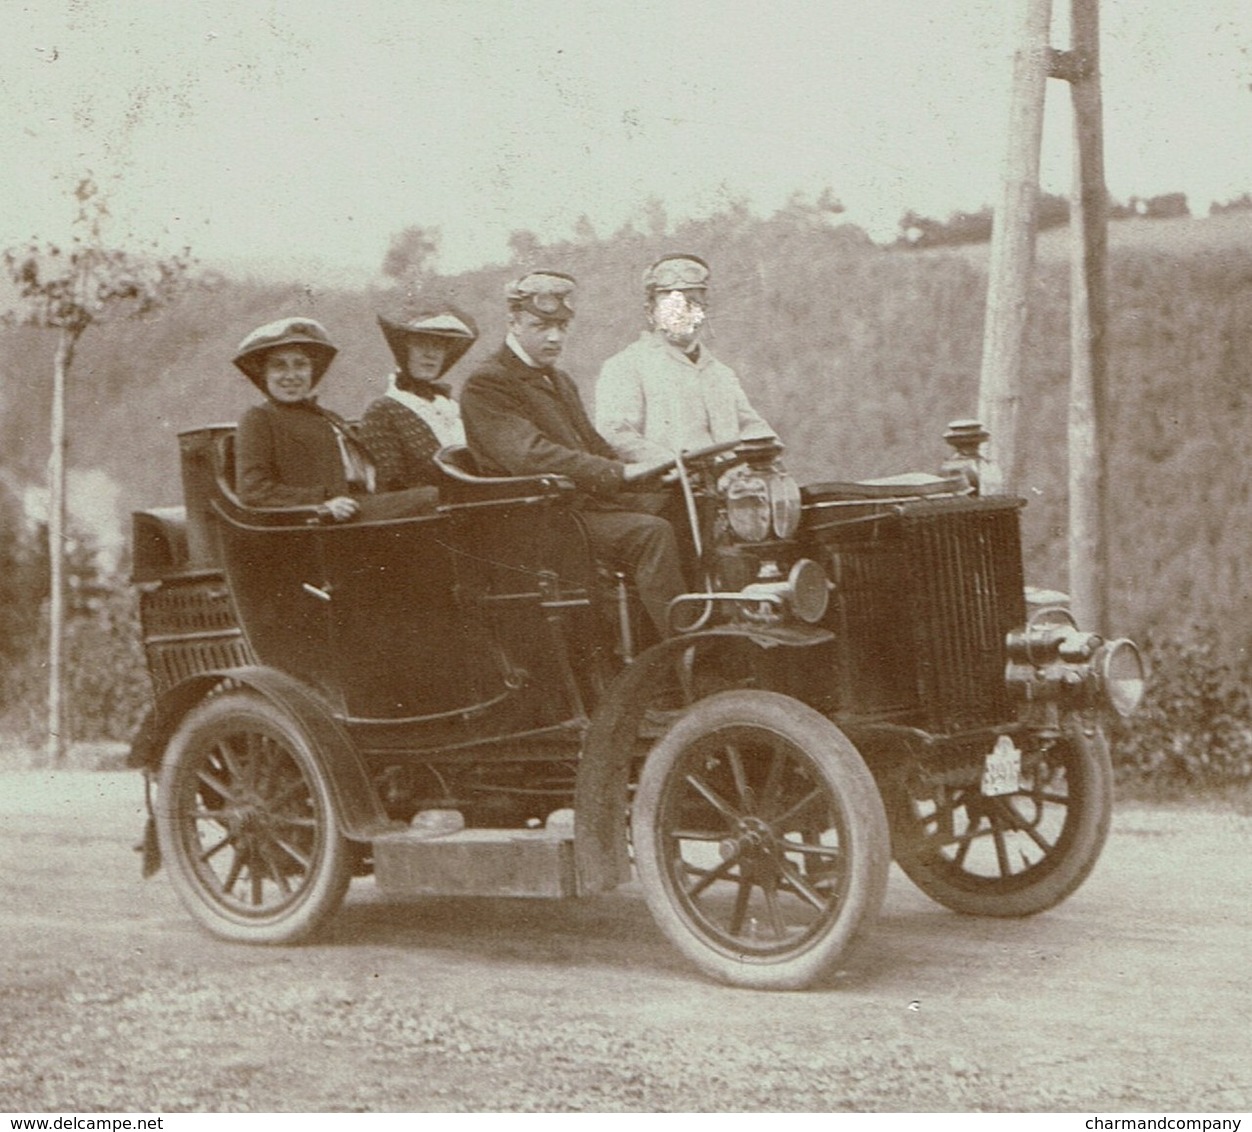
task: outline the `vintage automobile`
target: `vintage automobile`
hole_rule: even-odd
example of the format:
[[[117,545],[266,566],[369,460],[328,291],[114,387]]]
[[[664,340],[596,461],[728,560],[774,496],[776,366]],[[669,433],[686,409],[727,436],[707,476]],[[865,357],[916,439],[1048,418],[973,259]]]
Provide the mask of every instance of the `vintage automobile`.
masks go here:
[[[1102,725],[1109,711],[1132,712],[1143,690],[1144,669],[1134,644],[1079,630],[1059,595],[1029,594],[1023,580],[1017,499],[976,493],[977,440],[960,427],[944,476],[798,486],[770,441],[713,449],[677,460],[662,485],[688,519],[693,590],[671,604],[672,637],[656,641],[627,580],[590,556],[571,484],[558,476],[483,478],[465,448],[438,454],[445,485],[433,516],[329,525],[315,509],[253,510],[240,503],[231,483],[233,428],[213,425],[180,435],[185,506],[134,515],[134,572],[155,702],[135,738],[130,759],[146,779],[145,872],[165,862],[182,903],[208,931],[230,940],[280,944],[305,938],[339,907],[352,877],[370,874],[386,894],[587,897],[637,878],[658,927],[706,975],[756,989],[806,987],[830,973],[877,917],[892,858],[927,895],[960,913],[1019,917],[1043,911],[1070,895],[1093,869],[1109,829],[1112,773]]]

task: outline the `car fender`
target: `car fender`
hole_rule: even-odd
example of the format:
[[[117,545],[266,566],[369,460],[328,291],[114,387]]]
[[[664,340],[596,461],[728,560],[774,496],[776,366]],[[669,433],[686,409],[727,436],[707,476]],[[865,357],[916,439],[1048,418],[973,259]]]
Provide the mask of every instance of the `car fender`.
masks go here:
[[[668,677],[678,656],[698,642],[726,638],[747,639],[761,648],[808,647],[834,639],[829,631],[811,626],[755,626],[732,624],[670,638],[640,654],[609,688],[598,704],[585,738],[575,784],[575,862],[579,894],[606,891],[630,880],[630,861],[627,837],[630,771],[635,755],[639,720],[657,684]]]
[[[196,705],[224,683],[251,688],[290,716],[306,737],[327,778],[341,828],[349,840],[366,841],[399,825],[388,818],[363,762],[352,741],[321,698],[306,685],[275,669],[262,666],[249,666],[205,672],[179,682],[162,695],[144,719],[134,737],[127,765],[144,770],[150,777],[158,773],[166,746],[183,718]]]

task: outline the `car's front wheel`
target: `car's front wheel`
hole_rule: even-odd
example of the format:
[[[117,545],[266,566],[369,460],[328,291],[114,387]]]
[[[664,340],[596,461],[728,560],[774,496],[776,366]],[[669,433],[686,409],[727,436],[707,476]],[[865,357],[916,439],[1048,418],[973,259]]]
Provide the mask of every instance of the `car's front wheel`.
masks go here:
[[[632,838],[637,869],[649,908],[663,932],[700,970],[726,983],[760,989],[799,989],[829,974],[880,910],[891,855],[886,817],[873,779],[856,749],[833,723],[799,701],[767,691],[737,691],[718,694],[695,703],[650,752],[641,773],[632,811]]]
[[[351,877],[352,849],[341,832],[325,775],[306,735],[286,713],[256,692],[235,689],[206,700],[187,715],[171,739],[161,768],[155,819],[162,853],[178,896],[193,916],[213,934],[235,941],[268,944],[292,943],[308,936],[340,905]]]
[[[1078,888],[1094,868],[1106,840],[1111,820],[1114,775],[1104,735],[1098,729],[1086,732],[1075,722],[1064,734],[1023,760],[1020,779],[1010,793],[984,795],[976,770],[965,781],[947,782],[931,779],[918,769],[893,786],[885,786],[894,833],[896,861],[915,884],[935,901],[955,911],[972,915],[1011,917],[1034,915],[1057,905]]]

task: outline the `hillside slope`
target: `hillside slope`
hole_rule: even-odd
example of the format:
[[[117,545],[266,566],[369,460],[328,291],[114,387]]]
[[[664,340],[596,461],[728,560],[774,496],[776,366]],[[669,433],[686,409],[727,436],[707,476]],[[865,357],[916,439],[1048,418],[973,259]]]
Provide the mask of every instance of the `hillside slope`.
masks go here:
[[[861,477],[937,466],[947,453],[940,437],[947,420],[975,414],[986,283],[986,246],[923,252],[878,249],[855,230],[733,213],[689,224],[662,241],[627,232],[607,241],[544,248],[544,263],[575,274],[583,283],[566,360],[590,400],[598,364],[637,335],[643,319],[638,272],[662,250],[684,249],[711,259],[716,274],[711,344],[740,374],[751,397],[787,442],[789,464],[802,480]],[[1230,650],[1252,644],[1252,520],[1246,452],[1252,384],[1252,213],[1233,213],[1203,220],[1123,221],[1111,227],[1111,320],[1114,624],[1134,634],[1212,625]],[[193,293],[156,321],[93,329],[83,340],[69,404],[72,466],[102,470],[120,484],[125,509],[178,502],[177,431],[206,422],[235,419],[256,394],[228,363],[234,347],[251,327],[286,313],[322,318],[343,350],[323,390],[327,405],[354,416],[381,387],[390,361],[373,315],[390,304],[386,294],[225,282],[214,290]],[[1060,230],[1040,239],[1022,412],[1028,570],[1032,582],[1064,587],[1068,354],[1067,234]],[[0,332],[0,462],[7,482],[40,482],[46,458],[51,336],[10,328]],[[502,334],[501,286],[519,267],[502,266],[434,282],[479,318],[484,336],[451,378],[456,385]]]

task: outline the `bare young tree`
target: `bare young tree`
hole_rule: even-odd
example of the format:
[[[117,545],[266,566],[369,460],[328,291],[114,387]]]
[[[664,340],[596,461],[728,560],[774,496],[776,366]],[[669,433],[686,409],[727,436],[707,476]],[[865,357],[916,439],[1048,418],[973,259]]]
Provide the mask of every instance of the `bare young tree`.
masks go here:
[[[48,524],[50,564],[48,726],[47,753],[53,764],[62,761],[67,745],[62,654],[65,614],[65,511],[66,477],[65,389],[80,338],[94,323],[146,316],[167,304],[182,287],[191,265],[189,253],[163,257],[107,247],[103,232],[110,213],[93,178],[81,178],[73,192],[78,207],[72,240],[66,247],[36,239],[3,252],[4,268],[16,288],[18,304],[7,316],[10,322],[58,331],[54,362],[50,435]]]

